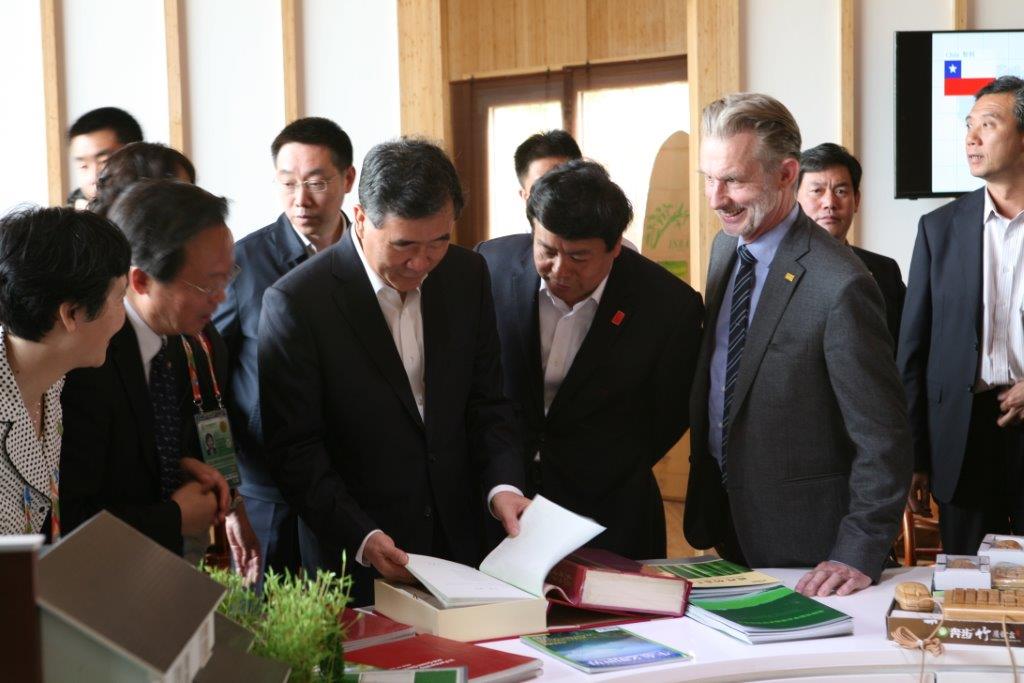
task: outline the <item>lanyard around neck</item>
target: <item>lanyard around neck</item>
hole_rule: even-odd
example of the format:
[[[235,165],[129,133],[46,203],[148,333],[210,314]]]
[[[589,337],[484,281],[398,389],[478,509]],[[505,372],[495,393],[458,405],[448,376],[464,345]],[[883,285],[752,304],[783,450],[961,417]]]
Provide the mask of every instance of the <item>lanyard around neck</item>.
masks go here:
[[[202,410],[203,398],[195,358],[191,345],[188,341],[187,337],[183,334],[181,338],[186,357],[194,403],[198,409]],[[206,357],[207,363],[215,397],[219,407],[223,409],[222,396],[212,361],[212,353],[204,332],[200,332],[196,337]]]

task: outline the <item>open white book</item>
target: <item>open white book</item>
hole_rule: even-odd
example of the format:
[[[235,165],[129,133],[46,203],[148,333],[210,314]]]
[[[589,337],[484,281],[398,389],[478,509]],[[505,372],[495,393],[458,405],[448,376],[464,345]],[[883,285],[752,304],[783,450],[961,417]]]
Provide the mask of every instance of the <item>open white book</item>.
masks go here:
[[[556,563],[603,531],[604,527],[537,495],[520,518],[520,533],[515,537],[506,537],[482,562],[479,570],[460,564],[429,556],[410,554],[407,568],[446,608],[542,597],[544,579]]]

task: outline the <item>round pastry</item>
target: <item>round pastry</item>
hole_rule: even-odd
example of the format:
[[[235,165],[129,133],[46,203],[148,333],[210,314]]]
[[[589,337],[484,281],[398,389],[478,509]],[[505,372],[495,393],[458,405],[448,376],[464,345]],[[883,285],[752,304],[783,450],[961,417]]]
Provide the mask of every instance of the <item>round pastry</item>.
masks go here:
[[[1008,539],[1002,539],[995,542],[992,547],[995,549],[1007,549],[1020,550],[1024,549],[1019,542],[1014,540]]]
[[[933,601],[930,591],[925,585],[917,582],[904,582],[896,585],[894,597],[902,610],[921,612],[928,612],[932,611]]]
[[[963,558],[958,558],[950,561],[946,565],[948,569],[977,569],[979,566],[970,560]]]

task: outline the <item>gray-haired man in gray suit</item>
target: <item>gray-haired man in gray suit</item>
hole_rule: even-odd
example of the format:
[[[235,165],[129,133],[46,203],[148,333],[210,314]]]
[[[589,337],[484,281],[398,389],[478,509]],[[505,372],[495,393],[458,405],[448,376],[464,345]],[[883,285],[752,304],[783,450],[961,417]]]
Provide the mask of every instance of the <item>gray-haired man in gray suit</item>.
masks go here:
[[[707,322],[691,398],[692,454],[684,524],[687,540],[697,548],[716,547],[722,555],[756,566],[813,566],[796,588],[807,595],[850,594],[878,579],[897,530],[911,478],[912,453],[906,408],[886,326],[882,297],[872,276],[852,253],[802,213],[795,197],[801,143],[800,132],[789,110],[771,97],[743,92],[713,102],[704,110],[701,123],[700,167],[709,204],[723,222],[712,248],[706,291]]]

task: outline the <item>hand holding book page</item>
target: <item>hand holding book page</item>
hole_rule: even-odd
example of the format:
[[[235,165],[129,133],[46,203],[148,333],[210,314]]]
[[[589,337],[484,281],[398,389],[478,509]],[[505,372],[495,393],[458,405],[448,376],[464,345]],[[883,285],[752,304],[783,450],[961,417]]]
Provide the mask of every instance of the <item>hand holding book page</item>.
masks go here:
[[[431,556],[411,554],[405,568],[433,594],[445,608],[542,597],[544,579],[557,562],[604,530],[603,526],[563,508],[538,495],[526,509],[519,521],[520,529],[517,537],[507,537],[482,563],[479,571],[470,567]]]
[[[519,534],[515,537],[507,537],[481,562],[480,571],[536,596],[542,596],[545,578],[556,563],[606,529],[598,523],[570,511],[537,494],[521,516]]]

